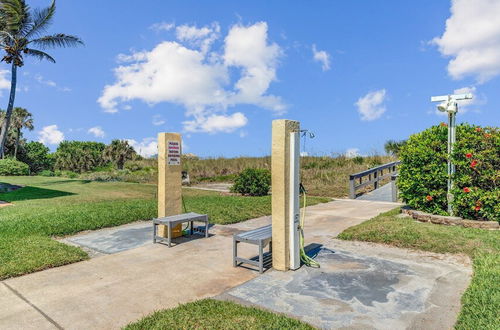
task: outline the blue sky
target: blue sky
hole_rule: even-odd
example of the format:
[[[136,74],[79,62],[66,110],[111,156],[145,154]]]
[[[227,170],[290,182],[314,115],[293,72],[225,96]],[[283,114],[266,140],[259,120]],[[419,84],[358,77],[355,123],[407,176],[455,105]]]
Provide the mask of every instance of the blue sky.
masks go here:
[[[266,155],[270,153],[271,120],[283,118],[298,120],[303,128],[313,131],[317,137],[307,141],[307,152],[314,154],[357,152],[361,154],[383,153],[383,143],[389,139],[401,139],[447,119],[437,114],[429,96],[470,90],[476,98],[461,109],[457,119],[480,125],[498,125],[500,121],[498,93],[500,86],[500,6],[492,0],[456,1],[272,1],[105,1],[89,0],[84,1],[58,1],[55,22],[49,31],[76,34],[85,41],[85,48],[52,50],[58,64],[29,60],[20,71],[16,105],[29,109],[34,114],[36,130],[24,134],[29,140],[40,140],[54,150],[60,140],[91,140],[107,142],[113,139],[129,139],[134,146],[146,155],[154,153],[157,132],[182,132],[186,151],[202,156]],[[0,107],[6,107],[10,75],[6,64],[0,64]],[[49,0],[30,0],[32,7],[49,5]]]

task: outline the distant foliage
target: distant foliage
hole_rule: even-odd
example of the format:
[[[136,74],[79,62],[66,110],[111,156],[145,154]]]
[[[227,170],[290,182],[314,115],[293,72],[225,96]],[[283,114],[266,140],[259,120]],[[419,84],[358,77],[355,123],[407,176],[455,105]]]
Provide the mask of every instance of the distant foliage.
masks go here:
[[[103,152],[106,146],[105,144],[96,142],[68,141],[62,141],[59,145],[55,154],[55,164],[54,166],[55,170],[64,170],[79,173],[90,171],[105,164],[105,160],[103,158]]]
[[[136,153],[134,149],[130,146],[126,140],[114,140],[107,146],[106,146],[103,152],[103,159],[114,164],[119,170],[123,169],[126,161],[132,160],[136,157]]]
[[[482,127],[462,124],[457,126],[457,140],[452,158],[456,168],[453,205],[456,215],[469,219],[500,220],[500,133],[498,127]],[[447,215],[447,125],[439,125],[430,128],[420,133],[412,135],[401,151],[400,157],[401,161],[398,184],[403,200],[411,207],[436,214]]]
[[[271,186],[271,174],[269,170],[263,169],[253,169],[249,168],[244,170],[236,177],[235,182],[231,190],[234,192],[240,193],[244,195],[255,196],[264,196],[268,194]]]
[[[396,141],[394,140],[388,140],[384,145],[385,152],[389,155],[395,156],[399,156],[402,146],[403,148],[407,142],[407,140]]]
[[[0,175],[5,176],[18,176],[29,175],[29,166],[26,164],[22,162],[16,160],[12,158],[7,158],[5,159],[0,159]]]
[[[36,174],[42,171],[47,170],[51,170],[53,166],[53,157],[49,154],[50,150],[46,146],[39,142],[29,142],[24,145],[24,152],[19,155],[19,159],[29,165],[32,174]]]

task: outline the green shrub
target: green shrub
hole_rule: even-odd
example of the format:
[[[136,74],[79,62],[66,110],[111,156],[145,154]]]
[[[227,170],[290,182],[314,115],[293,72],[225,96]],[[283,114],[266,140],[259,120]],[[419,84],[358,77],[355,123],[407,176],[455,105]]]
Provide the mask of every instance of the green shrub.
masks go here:
[[[103,152],[106,146],[105,144],[96,142],[70,141],[62,141],[59,145],[55,154],[55,163],[54,168],[57,170],[68,171],[80,173],[90,171],[107,163],[103,158]]]
[[[231,189],[232,192],[240,193],[244,195],[257,196],[264,196],[268,194],[271,186],[271,175],[269,170],[265,169],[253,169],[249,168],[244,170],[236,177],[235,182]]]
[[[361,156],[357,156],[353,158],[352,159],[353,163],[360,165],[364,163],[364,158]]]
[[[29,166],[25,163],[16,160],[12,158],[8,158],[4,159],[0,159],[0,175],[5,176],[14,176],[29,175]]]
[[[453,162],[456,166],[456,173],[453,178],[455,183],[453,191],[454,197],[453,204],[456,215],[467,219],[490,220],[500,221],[500,188],[499,184],[500,174],[500,133],[498,127],[480,127],[467,124],[457,125],[457,139],[452,157]],[[402,162],[399,174],[398,185],[403,201],[413,208],[436,214],[447,215],[447,125],[441,124],[411,136],[406,144],[401,150],[400,157]]]
[[[55,176],[55,173],[52,171],[48,170],[44,170],[39,173],[40,176],[51,177]]]
[[[52,170],[54,162],[49,150],[46,146],[39,142],[29,142],[24,145],[24,152],[19,154],[19,160],[29,165],[30,170],[32,174],[35,174],[45,170]]]

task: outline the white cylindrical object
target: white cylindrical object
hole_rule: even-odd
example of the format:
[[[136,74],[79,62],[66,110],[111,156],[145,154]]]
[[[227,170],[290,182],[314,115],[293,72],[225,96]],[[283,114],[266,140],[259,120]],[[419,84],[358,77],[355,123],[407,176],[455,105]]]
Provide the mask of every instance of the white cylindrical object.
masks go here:
[[[289,214],[289,231],[290,269],[295,270],[300,268],[299,232],[300,218],[299,195],[300,191],[300,139],[299,132],[292,132],[290,135],[290,153],[289,157],[290,161],[290,176],[289,199],[290,197],[289,206],[290,207]]]

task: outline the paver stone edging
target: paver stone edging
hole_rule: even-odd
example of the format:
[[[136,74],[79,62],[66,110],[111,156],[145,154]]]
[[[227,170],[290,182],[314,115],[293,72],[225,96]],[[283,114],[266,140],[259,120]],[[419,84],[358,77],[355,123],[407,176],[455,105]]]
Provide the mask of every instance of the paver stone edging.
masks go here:
[[[500,224],[496,221],[490,221],[470,220],[464,219],[460,217],[448,216],[436,215],[420,211],[414,210],[408,207],[402,207],[401,212],[410,216],[416,220],[422,222],[430,222],[435,224],[448,225],[459,225],[465,227],[485,229],[494,230],[500,230]]]

